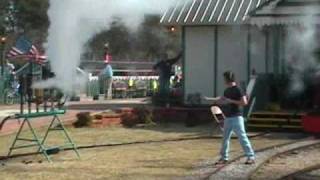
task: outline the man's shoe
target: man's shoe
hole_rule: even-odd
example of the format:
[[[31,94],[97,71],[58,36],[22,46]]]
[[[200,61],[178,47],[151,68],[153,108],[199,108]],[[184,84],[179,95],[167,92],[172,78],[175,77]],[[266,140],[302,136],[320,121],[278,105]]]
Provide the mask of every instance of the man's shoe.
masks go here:
[[[223,165],[228,163],[228,160],[224,159],[220,158],[222,159],[220,159],[214,164],[217,165]]]
[[[250,165],[255,164],[255,159],[253,158],[247,158],[246,162],[245,163],[246,165]]]

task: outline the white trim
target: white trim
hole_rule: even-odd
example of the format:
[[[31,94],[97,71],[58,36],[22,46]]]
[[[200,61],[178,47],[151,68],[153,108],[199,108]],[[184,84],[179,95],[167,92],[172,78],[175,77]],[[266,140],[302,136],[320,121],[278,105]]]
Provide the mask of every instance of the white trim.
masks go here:
[[[181,0],[178,0],[176,3],[176,4],[173,11],[172,12],[172,13],[168,21],[170,23],[171,22],[174,15],[178,7],[179,3]]]
[[[196,19],[203,4],[204,0],[201,0],[201,2],[199,6],[193,19],[192,21],[193,23]]]
[[[244,15],[242,19],[244,21],[246,18],[249,12],[249,10],[251,6],[252,2],[252,0],[250,0],[249,4]]]
[[[201,22],[203,22],[204,18],[205,18],[210,6],[211,6],[212,0],[210,0],[207,7],[206,8],[204,13],[201,19]]]
[[[227,22],[231,14],[231,12],[232,12],[235,5],[235,2],[238,0],[234,0],[228,14],[226,18],[226,22]]]
[[[169,10],[169,8],[168,8],[163,15],[160,21],[160,23],[164,23],[163,22]]]
[[[229,0],[225,0],[225,2],[219,16],[217,20],[219,22],[221,18],[227,4]]]
[[[187,15],[184,20],[184,22],[188,22],[187,21],[193,8],[195,4],[196,0],[193,0],[192,6],[190,8]]]
[[[234,18],[234,23],[236,21],[238,17],[244,2],[244,0],[242,0],[242,1],[237,12],[236,16]]]
[[[220,2],[220,0],[218,0],[211,15],[209,19],[209,22],[211,22],[215,13],[218,6]]]
[[[186,0],[182,8],[176,21],[176,22],[180,22],[179,21],[185,9],[187,4],[188,4],[188,0],[187,2]]]
[[[258,0],[256,7],[257,8],[258,8],[261,2],[261,0]]]

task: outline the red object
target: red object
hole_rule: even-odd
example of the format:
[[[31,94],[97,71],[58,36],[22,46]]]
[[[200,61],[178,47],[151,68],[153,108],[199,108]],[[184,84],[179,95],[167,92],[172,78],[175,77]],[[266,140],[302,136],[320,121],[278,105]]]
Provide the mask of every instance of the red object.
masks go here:
[[[320,116],[306,115],[304,117],[303,115],[302,122],[302,126],[303,124],[304,131],[311,133],[320,133]]]

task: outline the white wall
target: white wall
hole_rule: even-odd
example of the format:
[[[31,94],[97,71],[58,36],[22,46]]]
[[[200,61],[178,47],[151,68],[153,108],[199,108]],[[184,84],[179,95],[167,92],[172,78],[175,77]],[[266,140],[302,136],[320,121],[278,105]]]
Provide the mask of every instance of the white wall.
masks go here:
[[[192,27],[185,27],[185,86],[185,93],[186,97],[192,93],[200,93],[207,96],[214,96],[214,75],[215,77],[214,66],[215,34],[215,26],[194,26]],[[218,26],[218,68],[217,77],[218,80],[217,85],[218,95],[222,95],[225,88],[223,76],[223,72],[230,70],[236,74],[237,83],[242,81],[246,82],[248,77],[247,67],[248,57],[247,59],[248,47],[248,26]],[[254,68],[259,73],[265,73],[265,49],[266,39],[264,34],[257,28],[252,28],[251,61],[251,69]],[[270,58],[274,57],[271,54]]]
[[[266,71],[265,64],[266,66],[266,52],[265,54],[266,48],[266,36],[264,32],[260,29],[257,27],[252,27],[251,30],[252,39],[251,46],[251,69],[255,69],[257,73],[265,73]],[[269,58],[271,55],[272,54],[269,54]]]
[[[185,42],[186,40],[185,49],[185,82],[185,91],[186,98],[190,94],[196,93],[200,93],[207,96],[214,96],[214,45],[215,41],[214,36],[214,27],[185,27]]]
[[[218,95],[222,95],[225,88],[223,74],[227,69],[235,73],[237,82],[246,81],[247,79],[247,27],[243,26],[219,26],[218,37],[218,91]]]

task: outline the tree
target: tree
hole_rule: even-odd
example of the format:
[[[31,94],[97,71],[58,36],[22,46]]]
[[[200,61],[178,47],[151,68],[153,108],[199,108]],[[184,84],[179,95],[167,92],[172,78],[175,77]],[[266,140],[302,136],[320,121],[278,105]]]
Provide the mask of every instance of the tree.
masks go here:
[[[146,15],[144,21],[141,25],[137,33],[138,41],[138,47],[140,52],[144,52],[143,56],[147,59],[152,60],[159,57],[160,54],[164,52],[176,52],[179,48],[180,50],[180,36],[178,32],[177,31],[173,32],[169,30],[167,28],[160,25],[160,16],[156,15]]]
[[[115,60],[116,59],[127,59],[130,53],[131,49],[131,35],[128,29],[124,24],[120,18],[115,18],[111,24],[109,30],[105,31],[102,32],[97,35],[91,39],[91,40],[88,44],[89,48],[93,55],[94,60],[95,59],[102,59],[103,57],[104,44],[108,42],[110,45],[111,52]]]
[[[47,15],[47,11],[49,7],[49,3],[48,0],[23,0],[25,1],[19,0],[14,0],[15,7],[17,11],[16,13],[17,23],[19,27],[26,31],[30,31],[34,29],[37,29],[46,31],[49,25],[49,20]]]
[[[4,1],[0,1],[0,7],[4,7],[0,9],[0,34],[4,35],[5,34],[11,32],[13,32],[15,28],[16,23],[15,14],[16,10],[14,5],[13,2],[14,1],[8,0],[2,0]]]

